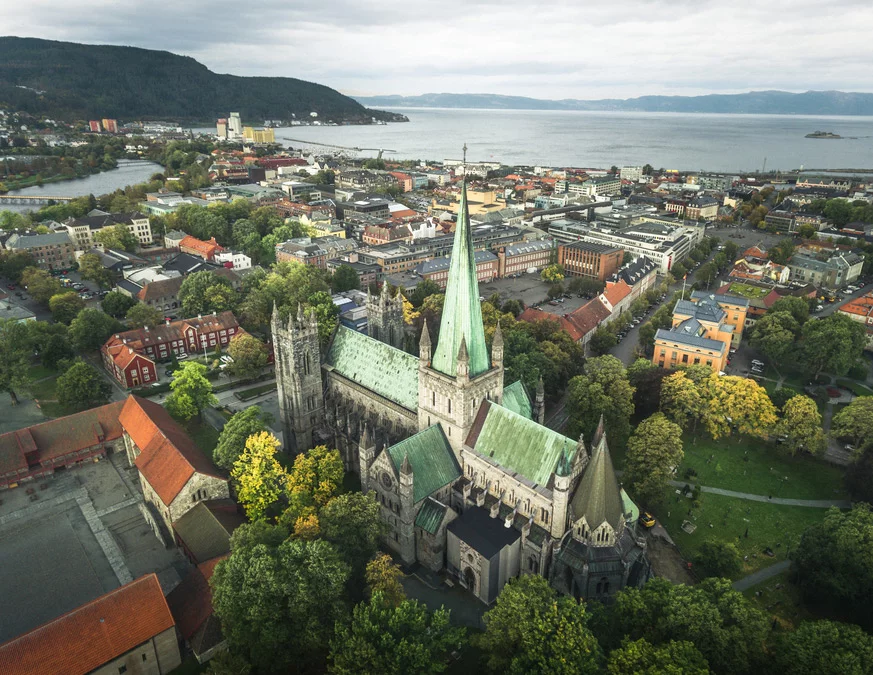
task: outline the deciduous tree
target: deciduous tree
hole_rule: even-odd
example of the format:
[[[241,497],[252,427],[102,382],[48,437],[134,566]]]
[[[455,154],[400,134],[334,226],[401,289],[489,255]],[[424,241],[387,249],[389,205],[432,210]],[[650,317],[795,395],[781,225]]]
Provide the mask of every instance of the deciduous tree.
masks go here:
[[[803,621],[796,630],[784,632],[777,638],[775,650],[776,662],[779,672],[785,675],[866,675],[870,670],[873,659],[873,638],[856,625],[827,620]]]
[[[0,318],[0,391],[8,393],[13,406],[19,403],[15,390],[21,391],[27,387],[30,350],[31,349],[28,328],[25,324],[20,323],[16,320]]]
[[[864,325],[839,312],[824,318],[810,321],[803,325],[801,346],[802,350],[801,356],[809,371],[817,377],[823,371],[838,375],[845,375],[851,367],[860,357],[866,343],[866,334]]]
[[[221,312],[234,309],[237,303],[237,295],[229,280],[209,270],[207,270],[190,274],[182,284],[178,294],[178,298],[184,311],[187,316],[194,316],[217,312]]]
[[[230,473],[237,492],[237,498],[251,521],[257,521],[268,517],[269,513],[276,510],[280,499],[286,494],[288,483],[288,475],[275,456],[280,443],[273,435],[267,432],[261,432],[248,438],[242,453],[236,460]]]
[[[339,265],[331,278],[331,288],[334,293],[342,292],[352,290],[356,290],[360,288],[360,279],[354,268],[349,265]]]
[[[163,322],[163,316],[160,311],[144,303],[135,303],[126,310],[125,318],[128,325],[131,328],[153,327],[159,325]]]
[[[632,642],[626,639],[620,648],[613,650],[609,655],[606,671],[611,675],[708,675],[710,671],[707,661],[694,645],[687,641],[671,641],[655,646],[643,638]]]
[[[288,478],[289,505],[280,522],[293,524],[299,517],[316,513],[338,493],[342,484],[344,472],[342,463],[338,450],[328,450],[326,446],[317,446],[307,452],[296,457]]]
[[[218,402],[213,393],[211,382],[205,377],[206,367],[201,364],[189,361],[184,364],[174,373],[175,377],[170,384],[172,392],[167,398],[165,406],[172,416],[183,421],[189,420],[196,415],[200,415],[203,409]]]
[[[321,531],[324,538],[335,546],[350,567],[353,576],[363,580],[366,563],[372,558],[377,551],[380,538],[384,532],[383,523],[380,514],[381,508],[372,495],[355,492],[340,495],[327,502],[318,514]]]
[[[583,433],[586,438],[590,438],[599,422],[600,416],[604,416],[610,440],[620,445],[626,441],[629,430],[629,420],[633,410],[633,402],[634,388],[630,385],[624,365],[615,356],[608,355],[589,359],[585,364],[583,374],[571,379],[568,386],[568,409],[570,413],[570,433],[575,436]]]
[[[367,564],[365,572],[365,580],[371,593],[380,592],[387,604],[393,607],[399,606],[406,598],[406,594],[400,582],[403,576],[402,572],[389,555],[383,553],[378,555]]]
[[[248,438],[269,430],[267,425],[272,421],[272,415],[263,411],[257,406],[251,406],[234,414],[227,422],[219,435],[217,445],[214,451],[213,457],[215,464],[229,471],[244,450]]]
[[[49,308],[55,321],[69,325],[72,321],[85,306],[85,302],[81,298],[75,291],[67,291],[52,296],[49,301]]]
[[[550,284],[561,284],[564,280],[564,270],[562,265],[556,264],[552,264],[547,266],[541,271],[540,276],[541,280]]]
[[[698,569],[702,571],[704,576],[732,578],[739,574],[742,569],[742,559],[738,549],[733,543],[715,540],[707,540],[701,544],[694,558],[694,562]]]
[[[730,435],[735,430],[744,435],[766,437],[777,422],[776,410],[765,389],[752,379],[733,376],[723,376],[713,373],[702,385],[705,402],[704,423],[711,436],[715,439]]]
[[[84,308],[70,324],[69,336],[74,347],[78,352],[98,350],[112,334],[120,330],[122,326],[118,321],[98,309],[90,308]]]
[[[447,664],[446,653],[460,647],[464,639],[465,629],[451,626],[449,610],[440,609],[430,613],[426,607],[415,600],[405,600],[395,607],[378,590],[369,601],[361,603],[354,608],[352,619],[349,626],[338,622],[329,657],[329,671],[341,675],[369,674],[404,675],[411,673],[431,674],[444,672]]]
[[[48,306],[51,297],[62,292],[63,288],[60,282],[54,277],[44,270],[34,267],[28,267],[23,270],[21,278],[21,282],[35,301],[43,305]]]
[[[104,267],[101,259],[97,254],[89,253],[85,253],[78,260],[80,277],[84,280],[91,280],[98,284],[102,288],[107,288],[111,284],[113,277],[113,273]]]
[[[61,404],[70,408],[81,409],[89,408],[105,403],[108,399],[111,392],[111,386],[95,368],[81,360],[71,366],[65,373],[58,377],[56,385],[56,392],[58,399]]]
[[[774,433],[781,438],[780,448],[792,456],[802,450],[814,455],[822,453],[826,449],[827,443],[822,427],[822,418],[814,401],[809,397],[802,395],[796,395],[789,399],[783,407],[781,419],[776,426]]]
[[[139,239],[130,231],[126,225],[120,223],[113,226],[103,228],[94,235],[95,240],[107,248],[129,252],[135,251],[139,245]]]
[[[590,350],[596,355],[605,355],[612,347],[616,346],[618,342],[615,333],[606,326],[600,326],[595,331],[591,338],[589,345]]]
[[[678,371],[663,380],[661,388],[661,410],[671,419],[683,429],[688,429],[689,425],[693,424],[695,429],[698,421],[703,418],[706,408],[706,402],[697,383],[689,377],[685,371]]]
[[[831,433],[839,438],[851,441],[857,455],[873,447],[873,396],[856,397],[851,403],[834,416],[832,420]]]
[[[627,447],[626,468],[624,478],[634,495],[646,503],[656,501],[660,498],[683,458],[682,428],[672,422],[662,413],[657,413],[640,423],[628,441]]]
[[[773,313],[768,313],[756,322],[751,332],[751,343],[753,347],[759,350],[766,356],[774,361],[781,362],[794,350],[797,337],[800,332],[800,325],[789,311],[781,311]]]
[[[101,302],[101,306],[104,312],[116,318],[120,318],[125,316],[129,309],[137,305],[137,301],[133,298],[125,294],[118,291],[113,291],[105,295]]]
[[[237,377],[253,378],[258,376],[267,364],[269,357],[268,348],[262,341],[247,333],[240,333],[233,337],[228,346],[228,354],[233,360],[226,369],[230,375]]]

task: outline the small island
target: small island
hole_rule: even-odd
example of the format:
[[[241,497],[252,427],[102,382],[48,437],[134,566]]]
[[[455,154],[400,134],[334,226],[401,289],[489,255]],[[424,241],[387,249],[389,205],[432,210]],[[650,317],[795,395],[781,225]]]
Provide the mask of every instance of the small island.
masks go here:
[[[825,139],[839,139],[843,138],[840,135],[829,132],[820,131],[816,131],[808,134],[804,137],[808,138]]]

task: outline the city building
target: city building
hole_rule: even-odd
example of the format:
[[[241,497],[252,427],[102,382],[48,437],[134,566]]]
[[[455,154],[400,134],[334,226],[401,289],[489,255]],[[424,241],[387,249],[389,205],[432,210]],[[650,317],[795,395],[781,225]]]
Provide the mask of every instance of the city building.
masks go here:
[[[851,251],[824,249],[814,251],[807,248],[799,248],[788,262],[791,280],[803,283],[810,283],[816,286],[835,289],[851,283],[858,279],[862,271],[864,261],[863,257]]]
[[[5,249],[12,251],[21,251],[30,254],[38,267],[44,270],[63,270],[69,268],[75,260],[74,245],[67,232],[54,232],[46,234],[22,234],[14,233],[6,240]]]
[[[544,393],[540,385],[533,402],[521,382],[504,385],[503,337],[498,326],[489,354],[485,339],[465,188],[463,184],[438,341],[433,345],[426,325],[421,334],[418,357],[340,324],[322,361],[319,350],[318,322],[313,312],[282,319],[276,310],[272,319],[280,413],[286,449],[297,453],[324,441],[337,447],[347,468],[360,473],[362,490],[378,500],[386,529],[385,544],[406,564],[417,563],[433,571],[445,570],[463,587],[486,604],[494,601],[504,584],[517,575],[538,574],[548,578],[559,553],[575,537],[594,561],[602,554],[611,561],[619,548],[623,571],[604,585],[598,569],[580,564],[568,592],[579,598],[607,600],[624,587],[642,585],[651,575],[643,540],[635,536],[634,506],[622,500],[616,522],[612,495],[622,494],[610,461],[590,460],[587,443],[565,437],[544,426]],[[387,297],[381,340],[403,331],[402,313]],[[592,458],[609,452],[601,429],[591,440]],[[583,485],[592,493],[587,500],[580,492]],[[597,468],[586,478],[589,464]]]
[[[214,254],[213,261],[218,264],[235,270],[248,269],[252,268],[252,259],[246,253],[239,251],[234,251],[225,249]]]
[[[239,112],[231,112],[228,120],[227,135],[228,139],[237,140],[242,138],[242,125]]]
[[[237,528],[247,520],[240,514],[237,503],[230,499],[198,501],[194,507],[173,523],[173,532],[176,544],[189,560],[196,565],[230,553],[230,537]]]
[[[873,350],[873,292],[869,292],[864,295],[849,301],[839,307],[837,311],[864,325],[866,330],[866,336],[867,340],[865,349],[869,350]]]
[[[565,274],[570,276],[597,279],[602,281],[613,275],[622,265],[624,253],[622,249],[606,244],[600,244],[587,241],[581,241],[568,244],[561,244],[558,248],[558,263],[563,266]]]
[[[552,263],[556,256],[555,244],[550,240],[541,240],[512,244],[498,249],[497,256],[499,263],[496,277],[501,278],[532,272],[536,272]]]
[[[796,228],[795,217],[790,211],[774,211],[767,212],[765,219],[765,223],[771,228],[778,231],[789,232],[793,232]]]
[[[219,118],[216,122],[216,135],[219,139],[226,140],[228,136],[228,122],[226,118]]]
[[[204,664],[226,645],[219,618],[214,615],[210,582],[216,566],[227,555],[221,555],[196,565],[168,595],[166,599],[176,624],[177,631],[193,653],[198,663]]]
[[[258,129],[248,126],[243,128],[243,137],[245,141],[257,144],[266,144],[275,143],[275,133],[272,127]]]
[[[107,371],[124,387],[131,388],[157,381],[156,362],[170,360],[174,355],[178,358],[184,358],[190,353],[214,351],[216,347],[226,348],[234,336],[245,332],[238,324],[232,312],[228,311],[219,314],[215,313],[201,317],[166,322],[157,326],[130,330],[112,335],[101,348],[102,360]]]
[[[365,227],[362,239],[363,243],[372,246],[377,246],[383,244],[403,242],[410,243],[413,241],[413,235],[409,228],[405,225],[393,226],[369,225]]]
[[[620,171],[619,176],[621,180],[625,180],[633,182],[640,182],[643,176],[643,171],[641,166],[627,166],[621,168]]]
[[[140,212],[108,213],[94,209],[86,216],[79,218],[72,218],[63,224],[77,250],[89,250],[97,243],[95,235],[103,229],[123,225],[136,237],[140,245],[150,245],[154,242],[148,217]]]
[[[100,120],[89,120],[89,128],[90,132],[95,133],[100,133],[102,130],[102,125]]]
[[[26,307],[15,304],[5,299],[0,299],[0,319],[14,320],[20,323],[36,320],[36,315]]]
[[[107,593],[0,646],[0,671],[5,675],[39,675],[54,674],[75,675],[128,673],[143,675],[166,675],[182,664],[175,623],[156,574],[148,574]]]
[[[447,284],[451,262],[451,257],[437,257],[425,262],[421,263],[414,268],[414,272],[422,278],[435,282],[441,289],[445,289]],[[474,255],[476,270],[476,277],[479,284],[492,282],[498,275],[499,267],[498,257],[489,251],[476,251]]]
[[[604,176],[600,177],[591,178],[584,182],[581,187],[581,195],[593,198],[600,196],[613,196],[621,193],[621,179],[613,176]]]
[[[314,243],[310,237],[302,237],[284,242],[276,245],[276,262],[296,262],[309,265],[323,269],[327,269],[327,261],[329,257],[327,250],[318,243],[325,238],[318,238]]]
[[[106,119],[105,117],[102,121],[102,126],[104,131],[108,133],[118,133],[118,127],[117,120],[113,119]]]
[[[657,280],[657,266],[652,260],[641,256],[622,268],[612,280],[622,279],[631,289],[630,302],[631,304],[644,293],[654,286]]]
[[[224,251],[223,247],[221,247],[213,237],[208,241],[202,241],[190,235],[186,235],[179,243],[179,248],[182,253],[186,253],[190,255],[199,257],[207,261],[213,261],[217,253]]]

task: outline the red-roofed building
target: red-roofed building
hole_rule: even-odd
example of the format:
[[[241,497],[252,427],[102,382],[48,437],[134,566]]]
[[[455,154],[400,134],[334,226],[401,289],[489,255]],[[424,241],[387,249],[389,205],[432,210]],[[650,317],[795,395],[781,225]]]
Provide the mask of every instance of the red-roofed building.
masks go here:
[[[145,675],[164,675],[179,666],[181,661],[174,620],[156,575],[149,574],[112,591],[0,646],[0,672],[4,675],[74,675],[127,673]]]
[[[618,282],[607,281],[604,290],[599,297],[600,301],[604,304],[611,314],[611,319],[618,317],[627,309],[630,303],[632,289],[625,281],[620,279]]]
[[[118,418],[124,403],[115,402],[110,404],[0,435],[0,489],[17,487],[20,483],[51,475],[58,468],[67,468],[105,456],[107,452],[124,448],[122,427]]]
[[[873,291],[862,296],[849,301],[842,305],[837,311],[864,325],[866,330],[867,341],[865,349],[869,350],[873,350]]]
[[[586,349],[591,337],[598,326],[609,320],[611,315],[609,310],[599,298],[595,298],[573,312],[562,315],[557,315],[535,308],[527,308],[519,315],[518,319],[523,321],[534,322],[542,320],[549,320],[559,322],[562,329],[566,330],[573,340],[577,341]]]
[[[209,583],[217,564],[228,556],[222,555],[197,565],[167,597],[167,601],[179,632],[191,648],[198,662],[202,664],[207,661],[226,645],[219,619],[214,616],[211,589]]]
[[[150,328],[135,329],[116,334],[109,338],[101,349],[104,366],[117,381],[126,387],[131,388],[157,381],[156,362],[170,360],[174,354],[179,358],[184,354],[201,352],[207,350],[212,351],[218,346],[225,348],[234,336],[245,332],[238,324],[233,312],[228,311],[199,317],[170,322]]]
[[[413,181],[412,177],[405,173],[397,171],[389,172],[392,177],[396,180],[403,192],[409,192],[413,190]]]
[[[190,235],[186,235],[180,242],[179,247],[181,252],[196,256],[209,261],[214,259],[215,254],[224,250],[217,242],[214,237],[207,241],[200,240]]]
[[[173,524],[200,501],[229,498],[228,483],[186,433],[159,404],[131,395],[125,402],[119,418],[124,431],[124,443],[130,463],[138,468],[144,499],[154,510],[167,528],[162,537],[167,541],[172,541]]]

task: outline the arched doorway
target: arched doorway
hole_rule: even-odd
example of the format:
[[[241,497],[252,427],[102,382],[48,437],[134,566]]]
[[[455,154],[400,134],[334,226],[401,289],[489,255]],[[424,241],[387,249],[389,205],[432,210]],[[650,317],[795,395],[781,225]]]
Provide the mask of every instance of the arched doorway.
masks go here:
[[[476,579],[476,575],[470,567],[466,567],[464,573],[464,580],[469,591],[471,591],[474,595],[477,594]]]

